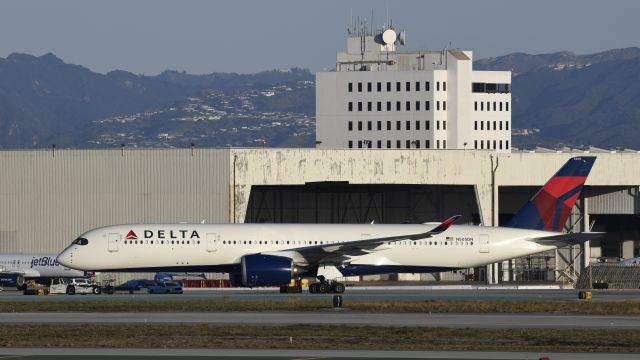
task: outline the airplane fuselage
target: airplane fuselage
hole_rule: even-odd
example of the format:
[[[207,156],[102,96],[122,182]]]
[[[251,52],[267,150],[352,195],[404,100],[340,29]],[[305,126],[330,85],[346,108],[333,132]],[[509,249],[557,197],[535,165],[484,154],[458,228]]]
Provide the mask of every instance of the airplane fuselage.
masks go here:
[[[363,225],[331,224],[134,224],[111,226],[95,229],[79,236],[87,241],[85,245],[72,244],[58,257],[59,261],[72,268],[90,271],[208,271],[238,272],[242,256],[260,253],[291,257],[295,265],[303,268],[310,265],[305,258],[299,255],[295,249],[319,245],[338,244],[367,239],[422,233],[432,228],[434,224],[404,225],[367,224]],[[351,259],[338,267],[343,276],[376,274],[396,272],[432,272],[473,267],[532,254],[556,248],[552,246],[542,246],[528,239],[555,234],[546,231],[462,225],[454,225],[442,233],[426,239],[390,241]]]

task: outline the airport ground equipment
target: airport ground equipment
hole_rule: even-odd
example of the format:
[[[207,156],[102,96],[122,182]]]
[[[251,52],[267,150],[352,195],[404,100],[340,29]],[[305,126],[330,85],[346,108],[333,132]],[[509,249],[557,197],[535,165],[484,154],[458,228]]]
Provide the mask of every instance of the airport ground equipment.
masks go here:
[[[148,287],[148,294],[182,294],[183,292],[182,286],[176,282],[157,282],[156,284]]]
[[[92,283],[89,279],[84,278],[78,279],[74,278],[70,279],[60,278],[53,279],[49,288],[49,294],[66,294],[70,295],[81,294],[100,294],[102,290],[99,284]]]
[[[577,284],[577,289],[590,289],[590,287],[596,289],[640,289],[640,265],[622,265],[618,263],[592,263],[587,269],[580,274]]]

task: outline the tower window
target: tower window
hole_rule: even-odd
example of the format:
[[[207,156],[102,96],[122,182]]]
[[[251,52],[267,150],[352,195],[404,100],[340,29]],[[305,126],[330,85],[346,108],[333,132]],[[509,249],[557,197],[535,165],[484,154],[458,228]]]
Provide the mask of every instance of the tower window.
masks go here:
[[[348,84],[348,92],[353,92],[353,84],[354,83],[350,82]]]
[[[386,128],[387,130],[391,130],[391,121],[387,121],[387,125]]]
[[[348,130],[351,131],[353,130],[353,123],[354,122],[350,121],[348,123]]]
[[[401,111],[401,103],[400,101],[396,101],[396,111]]]
[[[358,102],[358,111],[362,111],[362,102]]]
[[[444,81],[443,84],[443,91],[446,91],[446,81]]]
[[[382,142],[381,140],[377,140],[377,147],[379,150],[382,146]]]
[[[391,111],[391,102],[389,101],[387,101],[386,105],[386,109],[387,111]]]
[[[410,101],[406,101],[405,108],[406,106],[406,111],[410,111],[410,103],[411,103]]]
[[[372,130],[372,121],[368,121],[367,124],[367,130],[370,131]]]
[[[405,85],[406,89],[406,92],[410,92],[410,82],[406,82],[406,87]]]
[[[430,82],[428,81],[426,82],[425,83],[425,91],[430,91]]]
[[[360,81],[358,84],[358,92],[362,92],[362,84]]]
[[[373,83],[369,82],[367,84],[367,91],[370,92],[372,91],[372,84]]]
[[[396,82],[396,92],[400,92],[401,90],[401,84],[400,82]]]
[[[372,102],[367,102],[367,111],[372,111]]]
[[[415,123],[415,130],[420,130],[420,121],[416,120]]]
[[[430,101],[425,101],[425,111],[429,111],[430,109]]]
[[[401,130],[401,121],[396,121],[396,130]]]
[[[415,104],[415,109],[416,111],[420,111],[420,101],[416,101]]]
[[[387,92],[391,92],[391,82],[387,82],[386,85],[386,90]]]
[[[348,110],[349,112],[353,111],[353,102],[348,102]]]
[[[353,141],[349,140],[348,143],[348,148],[353,148]]]
[[[362,131],[362,121],[358,121],[358,131]]]
[[[382,104],[379,100],[377,103],[377,111],[381,111],[382,109]]]
[[[382,121],[377,121],[377,130],[380,131],[382,130]]]
[[[420,83],[421,82],[417,81],[415,83],[415,91],[420,91]]]
[[[406,121],[406,129],[404,130],[411,130],[411,123],[410,121]]]
[[[381,92],[382,90],[382,84],[381,82],[377,82],[377,92]]]

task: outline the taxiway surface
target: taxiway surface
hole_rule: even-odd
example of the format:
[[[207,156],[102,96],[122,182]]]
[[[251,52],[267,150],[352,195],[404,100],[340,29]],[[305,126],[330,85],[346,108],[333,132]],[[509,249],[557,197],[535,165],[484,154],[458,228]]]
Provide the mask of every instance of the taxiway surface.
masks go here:
[[[295,325],[300,324],[398,326],[509,329],[532,328],[554,328],[589,329],[598,328],[639,330],[640,326],[640,317],[636,316],[553,315],[537,314],[445,314],[411,313],[381,313],[351,312],[343,310],[330,310],[326,311],[300,312],[159,312],[155,313],[129,312],[114,313],[78,312],[0,313],[3,324],[133,324],[138,323],[149,324],[153,323],[164,324],[190,324]]]

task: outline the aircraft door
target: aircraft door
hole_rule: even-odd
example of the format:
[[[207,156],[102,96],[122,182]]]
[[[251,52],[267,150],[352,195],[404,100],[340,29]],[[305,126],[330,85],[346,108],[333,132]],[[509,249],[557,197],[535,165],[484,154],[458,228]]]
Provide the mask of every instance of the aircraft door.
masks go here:
[[[480,234],[480,253],[489,253],[490,251],[490,239],[488,234]]]
[[[111,252],[117,252],[119,248],[119,244],[121,237],[121,235],[117,233],[110,233],[106,236],[108,236],[108,251]]]
[[[217,251],[217,244],[219,239],[219,235],[215,233],[207,233],[206,235],[207,247],[207,251],[209,252],[213,252]]]

